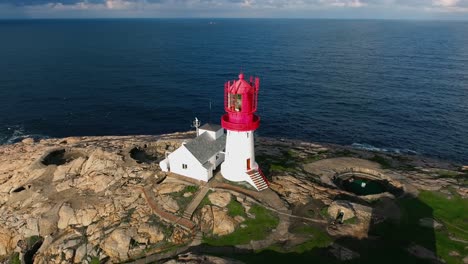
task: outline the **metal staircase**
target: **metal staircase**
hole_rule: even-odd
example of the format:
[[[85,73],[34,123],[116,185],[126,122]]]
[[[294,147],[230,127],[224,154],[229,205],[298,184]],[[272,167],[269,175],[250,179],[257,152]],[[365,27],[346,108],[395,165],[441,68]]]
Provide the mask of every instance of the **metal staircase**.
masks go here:
[[[247,173],[254,183],[258,191],[262,191],[268,188],[269,184],[268,180],[266,178],[263,174],[260,169],[253,169],[249,171],[247,171]]]

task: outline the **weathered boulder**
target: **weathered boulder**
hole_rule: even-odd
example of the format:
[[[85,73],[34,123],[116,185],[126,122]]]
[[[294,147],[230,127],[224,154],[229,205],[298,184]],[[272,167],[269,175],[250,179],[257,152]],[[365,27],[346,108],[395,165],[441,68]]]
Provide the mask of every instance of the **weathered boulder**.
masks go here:
[[[228,192],[217,191],[217,192],[210,193],[208,196],[209,199],[212,204],[221,207],[225,207],[228,205],[231,200],[231,194]]]
[[[216,235],[223,236],[221,235],[226,235],[232,233],[235,229],[236,223],[227,213],[227,212],[217,207],[213,206],[212,208],[213,218],[213,234]]]
[[[83,157],[78,157],[70,162],[70,163],[59,166],[57,168],[54,172],[54,176],[53,181],[58,181],[63,179],[68,175],[72,174],[73,175],[78,175],[81,171],[83,165],[87,158]]]
[[[82,263],[83,259],[87,254],[87,253],[91,251],[92,247],[92,245],[88,244],[82,244],[76,249],[74,259],[74,263]]]
[[[89,207],[75,210],[68,204],[64,204],[60,209],[58,215],[59,213],[58,228],[60,229],[64,229],[70,225],[87,226],[91,224],[94,220],[98,214],[97,210],[93,207]]]
[[[27,219],[26,220],[26,226],[22,229],[20,230],[24,237],[38,236],[39,234],[39,230],[38,219],[34,218],[29,218]]]
[[[74,251],[71,249],[66,249],[62,252],[64,253],[64,257],[67,262],[71,262],[73,261],[72,257],[73,258]]]
[[[21,141],[23,144],[28,144],[28,145],[36,143],[34,142],[36,141],[32,138],[26,138]]]
[[[200,213],[200,228],[203,233],[209,233],[212,231],[213,227],[213,213],[210,205],[206,205],[202,207]]]
[[[64,229],[71,225],[77,224],[77,221],[75,215],[74,209],[69,206],[71,205],[66,204],[62,205],[62,206],[59,211],[59,215],[58,228],[60,229]]]
[[[174,200],[171,196],[167,195],[160,195],[162,196],[158,196],[158,201],[161,206],[162,204],[163,209],[164,209],[170,212],[174,213],[178,211],[179,211],[180,208],[176,200]]]
[[[15,245],[13,243],[13,239],[12,235],[13,235],[10,231],[10,230],[5,229],[0,226],[0,256],[5,256],[9,254],[13,249]]]
[[[227,212],[216,206],[205,205],[201,210],[200,217],[200,228],[203,233],[211,233],[215,235],[226,235],[232,233],[235,229],[237,222],[227,214]]]
[[[157,189],[157,193],[160,195],[171,193],[178,192],[182,191],[186,186],[185,184],[170,182],[166,182],[168,183],[163,183],[159,185]]]
[[[326,204],[330,204],[336,196],[343,192],[340,190],[327,188],[319,185],[311,181],[303,180],[298,179],[292,176],[279,176],[273,177],[273,181],[270,184],[270,188],[281,196],[290,204],[307,204],[310,200],[311,197],[317,200],[320,200]]]
[[[80,174],[84,175],[89,173],[98,171],[104,173],[108,172],[110,176],[111,175],[115,175],[116,167],[118,167],[118,164],[123,162],[123,157],[117,154],[118,153],[108,152],[98,148],[89,156],[88,160],[84,163]]]
[[[113,177],[108,175],[109,174],[97,174],[93,173],[84,177],[77,180],[76,186],[81,189],[86,189],[91,190],[97,193],[105,190],[113,183],[114,179]]]
[[[182,228],[178,226],[177,225],[174,229],[172,234],[169,240],[175,244],[182,244],[187,242],[190,238],[191,237],[189,232],[185,229]]]
[[[152,243],[156,243],[164,239],[164,235],[163,233],[158,227],[150,225],[146,223],[142,223],[138,229],[138,233],[144,233],[148,235],[149,237],[149,242]]]
[[[131,236],[129,235],[127,230],[119,228],[113,231],[100,245],[100,246],[108,256],[115,260],[122,261],[126,260],[128,257],[128,252],[131,239]]]

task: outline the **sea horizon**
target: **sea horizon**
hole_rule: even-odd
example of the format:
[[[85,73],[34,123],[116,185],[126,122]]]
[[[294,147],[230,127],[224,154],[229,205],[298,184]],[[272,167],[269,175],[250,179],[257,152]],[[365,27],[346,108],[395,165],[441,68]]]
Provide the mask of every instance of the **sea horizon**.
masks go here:
[[[4,114],[0,119],[0,142],[7,143],[16,142],[27,136],[40,137],[158,134],[189,130],[192,121],[196,116],[204,122],[218,123],[223,111],[223,86],[225,81],[236,79],[239,72],[260,77],[259,113],[262,121],[258,136],[280,137],[344,145],[358,144],[372,148],[393,150],[464,163],[468,162],[468,126],[464,119],[468,116],[467,95],[468,52],[465,45],[468,32],[462,21],[339,19],[318,19],[152,18],[114,18],[110,19],[29,19],[0,21],[0,33],[5,39],[0,43],[2,96],[0,109]]]

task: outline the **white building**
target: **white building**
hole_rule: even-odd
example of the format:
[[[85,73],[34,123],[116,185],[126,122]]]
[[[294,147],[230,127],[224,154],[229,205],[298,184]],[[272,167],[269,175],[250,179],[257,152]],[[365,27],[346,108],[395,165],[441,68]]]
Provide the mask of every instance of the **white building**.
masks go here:
[[[249,81],[244,79],[244,74],[240,73],[238,80],[228,81],[225,85],[225,113],[221,119],[222,127],[218,125],[206,124],[198,129],[196,138],[183,145],[160,162],[160,166],[163,171],[168,171],[206,182],[213,178],[213,172],[222,162],[221,173],[226,180],[236,182],[247,182],[259,191],[268,189],[269,183],[255,160],[254,141],[254,131],[259,127],[260,119],[256,114],[259,88],[259,79],[251,77]],[[196,128],[200,125],[197,118],[194,123]],[[227,137],[224,133],[225,128],[227,132]]]
[[[224,151],[226,143],[226,135],[224,134],[224,130],[221,126],[212,124],[205,124],[198,129],[198,136],[192,140],[184,144],[176,150],[168,155],[166,159],[162,160],[159,164],[163,171],[168,172],[168,171],[188,177],[207,182],[213,177],[213,172],[224,160]]]

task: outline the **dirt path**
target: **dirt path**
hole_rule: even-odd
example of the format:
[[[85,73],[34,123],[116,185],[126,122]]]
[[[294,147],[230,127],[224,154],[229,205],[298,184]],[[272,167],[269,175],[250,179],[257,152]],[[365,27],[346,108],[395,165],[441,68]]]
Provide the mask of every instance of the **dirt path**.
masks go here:
[[[147,187],[143,187],[145,188],[141,188],[141,190],[148,204],[154,213],[164,220],[172,224],[175,224],[180,226],[188,230],[192,231],[196,226],[194,223],[189,220],[186,219],[168,212],[167,212],[161,208],[159,206],[155,200],[154,193]]]

